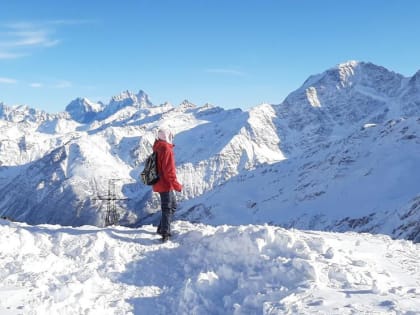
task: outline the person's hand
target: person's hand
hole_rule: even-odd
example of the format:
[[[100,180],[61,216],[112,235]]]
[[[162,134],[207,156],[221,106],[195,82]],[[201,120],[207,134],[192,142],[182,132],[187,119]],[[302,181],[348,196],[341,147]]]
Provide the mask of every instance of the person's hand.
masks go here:
[[[181,192],[183,188],[183,185],[178,182],[177,182],[175,186],[176,187],[174,187],[177,192]]]

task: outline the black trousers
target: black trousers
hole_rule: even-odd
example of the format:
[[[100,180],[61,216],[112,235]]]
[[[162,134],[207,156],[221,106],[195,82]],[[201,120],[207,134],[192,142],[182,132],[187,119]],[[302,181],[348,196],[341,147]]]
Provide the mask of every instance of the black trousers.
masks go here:
[[[161,202],[161,211],[162,209],[161,219],[158,227],[157,232],[158,233],[162,235],[170,235],[171,233],[171,223],[175,212],[177,207],[175,194],[173,190],[168,192],[163,192],[158,194],[160,194]]]

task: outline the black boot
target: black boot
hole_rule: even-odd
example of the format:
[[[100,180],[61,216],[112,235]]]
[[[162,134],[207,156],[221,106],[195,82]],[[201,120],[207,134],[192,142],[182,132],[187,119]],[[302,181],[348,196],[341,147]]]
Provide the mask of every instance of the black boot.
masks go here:
[[[163,234],[162,237],[162,241],[163,243],[169,240],[170,234]]]

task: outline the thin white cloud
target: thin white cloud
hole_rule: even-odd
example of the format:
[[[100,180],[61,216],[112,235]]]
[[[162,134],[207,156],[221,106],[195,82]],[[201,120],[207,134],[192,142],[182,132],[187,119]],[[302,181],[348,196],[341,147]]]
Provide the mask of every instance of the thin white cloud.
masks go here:
[[[68,81],[62,80],[64,81],[60,81],[53,85],[54,88],[68,88],[72,87],[72,83]]]
[[[208,73],[211,73],[229,75],[240,76],[244,76],[247,75],[243,72],[237,70],[225,68],[212,68],[204,70]]]
[[[2,27],[2,31],[0,34],[1,36],[0,47],[9,47],[32,46],[41,46],[54,40],[51,38],[53,30],[49,29],[42,25],[33,24],[27,23],[17,23],[15,24],[9,24]]]
[[[27,55],[27,54],[20,53],[16,52],[2,51],[1,46],[0,48],[0,59],[15,59],[23,57]]]
[[[54,47],[55,46],[62,42],[58,34],[60,27],[64,25],[77,25],[91,23],[93,21],[85,20],[50,20],[52,21],[34,22],[19,22],[3,24],[0,24],[0,59],[15,59],[30,55],[35,51],[33,49]]]
[[[44,84],[40,83],[30,83],[29,86],[33,88],[40,88],[44,87]]]
[[[0,77],[0,84],[16,84],[18,81],[14,79],[10,78],[2,77]]]
[[[73,83],[67,80],[57,80],[52,82],[46,83],[48,82],[25,82],[21,80],[20,82],[27,85],[28,86],[32,88],[41,88],[60,89],[69,88],[73,87]],[[0,77],[0,84],[15,84],[19,83],[19,81],[15,79],[11,78],[4,77]]]
[[[69,88],[73,86],[73,84],[69,81],[65,80],[61,80],[59,81],[47,83],[37,82],[29,83],[29,86],[33,88],[49,88],[58,89]]]
[[[14,33],[15,37],[12,41],[5,42],[3,46],[18,47],[39,46],[48,47],[55,46],[60,40],[52,39],[50,38],[50,34],[45,30],[38,30],[30,31],[26,30],[24,31],[19,31]]]
[[[91,24],[98,23],[98,20],[88,19],[63,19],[59,20],[52,20],[45,22],[45,24],[56,25],[76,25]]]

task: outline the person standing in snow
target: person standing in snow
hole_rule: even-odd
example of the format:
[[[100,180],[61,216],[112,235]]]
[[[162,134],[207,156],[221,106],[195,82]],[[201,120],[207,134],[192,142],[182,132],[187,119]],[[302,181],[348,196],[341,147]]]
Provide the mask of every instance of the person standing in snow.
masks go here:
[[[164,128],[160,128],[156,139],[153,146],[153,152],[157,152],[157,170],[159,175],[159,179],[156,184],[153,185],[153,191],[160,193],[161,205],[161,210],[162,210],[160,222],[158,226],[157,233],[161,235],[164,242],[171,236],[171,221],[177,206],[176,202],[175,191],[181,192],[182,186],[178,181],[176,175],[173,138],[174,138],[172,132],[168,129]]]

